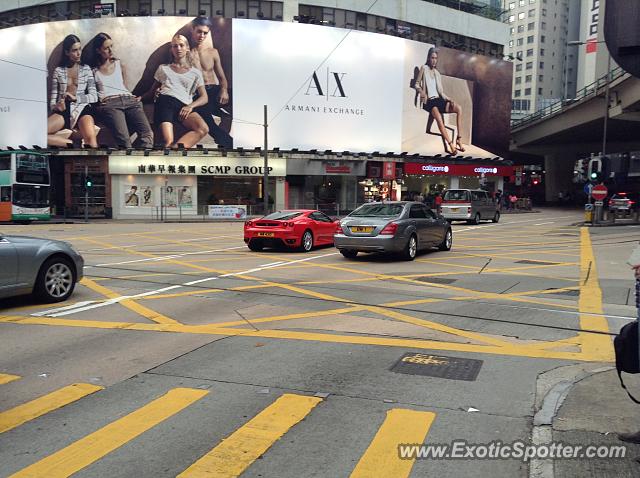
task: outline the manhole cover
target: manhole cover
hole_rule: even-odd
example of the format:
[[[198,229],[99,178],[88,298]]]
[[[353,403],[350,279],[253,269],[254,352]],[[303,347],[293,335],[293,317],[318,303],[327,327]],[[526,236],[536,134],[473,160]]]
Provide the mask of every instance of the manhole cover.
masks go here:
[[[579,296],[581,291],[577,290],[561,290],[555,293],[555,295]],[[559,289],[551,288],[546,289],[551,291],[555,290]]]
[[[419,281],[431,283],[446,284],[451,284],[457,281],[457,279],[446,278],[432,277],[420,277],[416,279]]]
[[[427,354],[417,353],[407,353],[390,369],[398,373],[436,377],[456,380],[475,381],[483,362],[482,360],[468,359]]]
[[[543,265],[555,265],[560,263],[554,262],[537,261],[525,260],[518,260],[520,261],[515,261],[515,263],[524,264]]]

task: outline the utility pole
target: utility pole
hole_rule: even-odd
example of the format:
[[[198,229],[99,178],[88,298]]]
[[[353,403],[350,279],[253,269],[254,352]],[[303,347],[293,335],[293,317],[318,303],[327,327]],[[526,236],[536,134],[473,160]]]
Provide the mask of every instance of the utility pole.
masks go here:
[[[85,205],[84,209],[85,223],[88,223],[88,209],[89,191],[88,178],[89,180],[88,171],[88,165],[85,159],[84,177],[85,181],[84,187],[85,191]]]
[[[267,111],[267,105],[264,105],[264,147],[263,151],[264,159],[263,191],[264,215],[268,214],[268,149],[268,134]]]

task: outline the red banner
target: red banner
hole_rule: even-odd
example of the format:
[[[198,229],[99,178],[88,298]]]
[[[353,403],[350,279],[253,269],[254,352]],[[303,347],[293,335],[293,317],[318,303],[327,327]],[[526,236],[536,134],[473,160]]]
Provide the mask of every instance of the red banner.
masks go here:
[[[472,164],[459,165],[422,163],[404,163],[404,173],[418,175],[438,175],[461,176],[489,176],[514,176],[514,168],[511,166],[495,166]]]

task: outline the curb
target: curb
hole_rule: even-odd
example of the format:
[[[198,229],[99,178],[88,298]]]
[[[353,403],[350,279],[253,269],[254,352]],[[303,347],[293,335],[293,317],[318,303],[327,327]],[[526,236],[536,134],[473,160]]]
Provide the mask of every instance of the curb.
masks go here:
[[[553,438],[553,420],[564,401],[575,384],[583,380],[596,374],[614,370],[616,367],[608,366],[600,367],[589,370],[583,370],[575,374],[571,377],[561,379],[554,384],[545,394],[541,401],[541,404],[533,419],[532,437],[531,438],[533,445],[551,445]],[[554,478],[554,464],[552,459],[531,459],[529,466],[529,478]],[[562,369],[575,366],[570,366],[559,369],[553,369],[538,376],[538,379],[546,373],[557,372]],[[538,398],[536,395],[536,403],[538,403]]]

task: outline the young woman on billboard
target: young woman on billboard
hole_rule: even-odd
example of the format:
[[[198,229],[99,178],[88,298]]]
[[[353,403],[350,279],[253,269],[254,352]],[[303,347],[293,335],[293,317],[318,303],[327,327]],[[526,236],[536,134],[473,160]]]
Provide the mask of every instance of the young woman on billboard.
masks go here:
[[[208,103],[208,98],[202,74],[199,69],[192,66],[189,57],[189,43],[183,35],[176,35],[172,38],[171,46],[172,63],[160,65],[154,75],[155,83],[145,97],[152,95],[156,96],[154,112],[154,124],[159,125],[163,138],[165,147],[172,147],[177,143],[182,143],[186,149],[192,147],[208,134],[208,128],[202,117],[193,110]],[[188,131],[174,143],[174,130],[173,123],[180,122]],[[192,99],[197,93],[197,100]]]
[[[423,109],[432,115],[445,142],[445,152],[454,155],[459,151],[464,152],[465,150],[462,145],[460,133],[461,129],[461,120],[462,112],[459,104],[457,104],[445,94],[443,89],[441,75],[437,68],[438,53],[435,47],[431,47],[428,52],[426,63],[421,67],[418,78],[416,82],[416,89],[419,93]],[[452,137],[450,139],[444,123],[443,116],[446,113],[455,114],[458,135],[455,139],[455,145]]]
[[[48,144],[52,146],[65,146],[72,142],[66,137],[54,134],[64,129],[73,129],[77,126],[85,144],[90,147],[97,148],[96,130],[93,116],[94,112],[92,104],[98,101],[95,80],[91,68],[87,65],[81,63],[82,46],[79,38],[72,34],[65,37],[63,41],[63,54],[60,64],[53,71],[50,101],[50,115],[47,122]]]
[[[95,108],[100,118],[111,131],[117,146],[123,148],[128,148],[132,147],[130,133],[135,132],[137,137],[134,145],[145,148],[153,148],[153,133],[144,111],[140,97],[134,96],[125,86],[126,69],[114,55],[112,38],[106,33],[99,33],[92,41],[95,54],[93,64],[98,96],[100,102]]]

